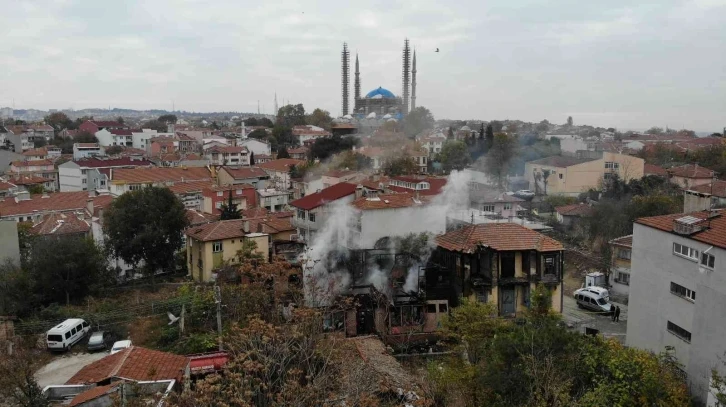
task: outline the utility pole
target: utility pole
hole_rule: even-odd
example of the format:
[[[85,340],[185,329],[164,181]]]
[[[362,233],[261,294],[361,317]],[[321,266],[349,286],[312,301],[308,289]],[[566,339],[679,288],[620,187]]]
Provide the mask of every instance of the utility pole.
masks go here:
[[[221,308],[221,291],[219,286],[215,284],[214,289],[214,294],[216,306],[217,316],[218,339],[219,345],[219,351],[223,351],[222,336],[222,331]]]

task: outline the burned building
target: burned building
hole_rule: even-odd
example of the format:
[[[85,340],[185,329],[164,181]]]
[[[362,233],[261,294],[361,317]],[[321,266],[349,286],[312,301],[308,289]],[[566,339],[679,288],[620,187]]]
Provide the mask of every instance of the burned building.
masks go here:
[[[561,243],[549,237],[520,225],[512,223],[471,225],[436,237],[437,248],[432,255],[426,268],[422,289],[426,294],[427,300],[439,299],[448,301],[451,306],[457,306],[460,298],[465,297],[496,305],[500,316],[517,316],[529,307],[529,294],[537,284],[543,284],[550,289],[552,296],[551,306],[554,311],[562,313],[563,289],[564,250]]]

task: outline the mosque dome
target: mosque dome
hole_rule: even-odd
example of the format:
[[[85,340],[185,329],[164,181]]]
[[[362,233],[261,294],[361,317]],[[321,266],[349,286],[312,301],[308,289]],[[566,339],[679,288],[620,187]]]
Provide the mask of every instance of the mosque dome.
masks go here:
[[[378,99],[383,98],[388,99],[395,98],[395,95],[390,91],[384,88],[380,87],[378,88],[373,90],[368,93],[365,97],[368,98],[373,98]]]

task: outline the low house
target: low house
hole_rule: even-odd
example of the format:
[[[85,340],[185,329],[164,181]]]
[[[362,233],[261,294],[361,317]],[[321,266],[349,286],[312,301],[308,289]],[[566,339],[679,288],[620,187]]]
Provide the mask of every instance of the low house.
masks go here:
[[[119,196],[129,191],[138,190],[147,186],[171,186],[178,182],[205,181],[212,181],[212,177],[208,168],[191,167],[187,168],[183,167],[179,168],[144,168],[138,167],[129,169],[125,168],[114,169],[110,169],[110,191],[113,196]]]
[[[19,189],[17,185],[10,182],[10,180],[0,178],[0,198],[4,198],[12,195],[19,191]]]
[[[299,166],[305,163],[304,161],[287,158],[283,159],[278,159],[256,165],[257,167],[265,171],[269,176],[271,186],[279,190],[284,190],[286,191],[291,188],[291,182],[290,171],[292,166]]]
[[[609,280],[609,290],[612,298],[626,304],[628,303],[631,269],[631,260],[633,236],[629,235],[611,240],[609,243],[612,253],[612,267]]]
[[[643,177],[644,171],[644,160],[640,158],[622,154],[599,151],[582,157],[552,156],[525,163],[525,176],[530,186],[529,188],[540,194],[577,196],[581,193],[590,189],[601,190],[607,181],[616,177],[626,182],[632,179],[639,179]]]
[[[436,238],[437,249],[433,253],[426,271],[425,284],[427,299],[447,299],[451,306],[457,306],[461,297],[467,297],[495,305],[500,316],[518,316],[525,312],[530,304],[530,293],[539,284],[543,284],[551,291],[551,306],[553,311],[562,313],[563,297],[564,248],[561,243],[547,236],[515,223],[498,223],[467,226],[440,236]]]
[[[230,165],[234,166],[241,165],[246,166],[250,165],[250,154],[246,147],[232,146],[214,146],[204,150],[204,158],[212,165],[217,165],[221,166],[226,165]]]
[[[710,183],[715,177],[715,172],[705,167],[694,164],[687,164],[670,168],[667,170],[670,181],[675,184],[684,189],[687,189]]]
[[[324,188],[322,177],[314,178],[311,176],[304,179],[300,178],[293,178],[291,182],[293,191],[293,199],[298,199],[303,197],[312,193],[318,192]]]
[[[84,210],[73,213],[69,212],[62,213],[60,212],[54,212],[47,215],[41,215],[40,219],[28,230],[30,234],[36,236],[61,236],[66,237],[70,236],[87,237],[91,237],[92,229],[90,219],[91,214]]]
[[[417,141],[421,144],[421,146],[427,153],[429,157],[433,157],[436,154],[440,153],[442,149],[443,145],[446,142],[447,138],[441,135],[428,135],[421,137],[417,137]]]
[[[220,215],[222,205],[227,203],[231,192],[232,196],[232,203],[237,205],[237,209],[242,210],[257,207],[257,193],[253,185],[249,184],[236,184],[234,185],[212,186],[206,188],[202,191],[203,197],[203,204],[202,211],[209,214]]]
[[[185,233],[187,238],[186,242],[187,264],[190,277],[199,282],[206,282],[213,281],[216,277],[213,271],[223,265],[226,260],[230,260],[236,257],[238,251],[242,249],[245,241],[256,243],[255,251],[267,257],[269,253],[268,234],[250,232],[250,220],[221,220],[216,222],[188,228]]]
[[[26,131],[26,127],[21,125],[13,125],[9,126],[5,126],[5,144],[11,144],[15,153],[20,153],[34,148],[34,143],[31,134]]]
[[[684,206],[683,213],[705,210],[709,210],[713,208],[722,208],[726,207],[726,181],[718,180],[712,180],[712,182],[688,188],[684,190]]]
[[[269,143],[265,141],[252,138],[246,138],[248,139],[238,140],[237,145],[240,146],[246,147],[250,152],[254,153],[256,160],[258,156],[271,156],[271,147]]]
[[[73,159],[76,160],[87,158],[95,156],[101,156],[105,155],[105,149],[97,143],[73,143]]]
[[[95,134],[99,144],[105,147],[114,146],[118,146],[133,147],[133,132],[129,129],[103,129],[96,132]]]
[[[372,160],[372,168],[375,170],[379,170],[384,164],[386,154],[386,150],[380,147],[370,146],[365,146],[361,147],[353,147],[353,151],[360,154],[364,155]]]
[[[247,167],[233,166],[224,166],[217,171],[218,185],[230,185],[249,184],[259,189],[263,189],[267,187],[270,177],[267,172],[256,166]]]
[[[54,179],[48,178],[32,175],[17,175],[8,177],[9,182],[10,181],[18,187],[18,191],[31,191],[35,188],[42,188],[42,192],[43,191],[47,192],[56,190],[56,182]]]
[[[592,206],[582,203],[574,204],[555,207],[555,210],[557,221],[562,224],[569,227],[577,225],[584,218],[592,216],[594,210]]]
[[[503,192],[499,192],[488,189],[476,189],[470,191],[470,204],[471,208],[475,209],[489,216],[501,218],[511,218],[519,215],[526,210],[523,206],[526,201]]]
[[[55,167],[53,161],[45,159],[43,160],[21,161],[13,161],[8,171],[8,174],[21,175],[29,175],[53,180],[52,184],[49,184],[50,188],[47,191],[54,191],[58,190],[58,172]]]
[[[275,158],[268,154],[264,154],[250,153],[255,155],[251,156],[251,162],[252,164],[253,159],[255,164],[259,164],[271,161]]]
[[[55,160],[61,156],[61,150],[59,147],[51,146],[36,148],[25,151],[22,153],[26,160],[46,160],[44,159]]]
[[[347,204],[354,201],[357,185],[344,182],[342,182],[290,202],[290,204],[295,210],[296,215],[292,220],[292,225],[297,229],[300,241],[312,241],[317,233],[321,230],[332,210],[331,205]]]
[[[360,176],[361,174],[355,171],[347,170],[331,170],[322,174],[322,187],[325,188],[335,185],[341,182],[350,182]]]
[[[294,148],[287,150],[287,151],[290,156],[290,158],[298,160],[307,160],[310,149],[307,147],[303,146],[303,147]]]
[[[659,166],[653,164],[649,164],[648,163],[644,164],[644,176],[647,176],[652,175],[661,177],[665,178],[669,175],[668,174],[667,170]]]

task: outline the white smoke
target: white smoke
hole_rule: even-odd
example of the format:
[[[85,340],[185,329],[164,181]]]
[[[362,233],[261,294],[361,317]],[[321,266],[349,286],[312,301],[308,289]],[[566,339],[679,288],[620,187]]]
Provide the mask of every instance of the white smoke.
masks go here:
[[[350,249],[365,248],[372,248],[376,241],[383,237],[402,237],[411,233],[429,233],[430,235],[425,254],[419,263],[409,267],[403,290],[409,293],[418,289],[419,271],[426,263],[435,246],[433,235],[445,233],[446,215],[469,207],[469,183],[471,178],[468,173],[453,171],[449,176],[441,193],[433,198],[427,205],[395,210],[395,224],[367,225],[367,229],[379,232],[367,236],[364,241],[356,232],[359,213],[345,200],[340,200],[331,204],[323,217],[325,224],[315,237],[302,258],[306,302],[313,307],[329,304],[332,299],[346,290],[351,282],[351,278],[346,270],[330,270],[329,258],[347,255]],[[376,266],[372,266],[367,272],[365,281],[385,293],[390,292],[390,277],[387,271],[381,270]]]

